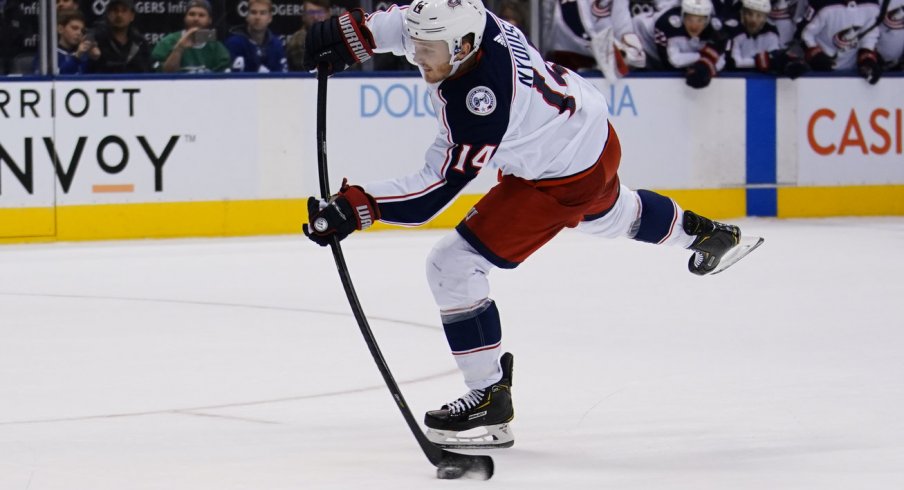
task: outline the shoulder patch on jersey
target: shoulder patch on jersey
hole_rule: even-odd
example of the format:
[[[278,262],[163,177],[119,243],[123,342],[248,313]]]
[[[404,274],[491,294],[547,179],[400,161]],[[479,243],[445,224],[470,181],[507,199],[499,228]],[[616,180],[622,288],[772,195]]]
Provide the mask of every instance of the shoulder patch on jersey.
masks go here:
[[[489,87],[483,86],[477,86],[469,91],[466,97],[466,104],[469,111],[474,114],[480,116],[485,116],[491,114],[496,108],[496,97],[494,93]]]
[[[674,15],[673,15],[668,18],[669,23],[675,28],[677,28],[681,27],[682,23],[680,16]]]

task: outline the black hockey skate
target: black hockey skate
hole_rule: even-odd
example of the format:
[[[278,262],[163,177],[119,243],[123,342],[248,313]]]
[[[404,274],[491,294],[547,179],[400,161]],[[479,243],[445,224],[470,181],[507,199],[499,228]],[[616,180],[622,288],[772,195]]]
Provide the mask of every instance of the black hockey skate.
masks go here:
[[[695,253],[689,258],[688,267],[691,273],[701,275],[716,274],[732,265],[763,243],[764,239],[759,237],[752,237],[742,240],[741,233],[739,227],[710,220],[691,211],[684,211],[683,226],[685,232],[696,237],[690,248]]]
[[[508,425],[514,416],[511,394],[513,362],[512,354],[506,353],[501,356],[500,362],[503,376],[500,381],[484,389],[472,390],[458,399],[445,405],[439,410],[428,411],[425,415],[425,424],[428,428],[426,434],[429,440],[440,447],[449,448],[507,448],[514,444],[513,434]]]

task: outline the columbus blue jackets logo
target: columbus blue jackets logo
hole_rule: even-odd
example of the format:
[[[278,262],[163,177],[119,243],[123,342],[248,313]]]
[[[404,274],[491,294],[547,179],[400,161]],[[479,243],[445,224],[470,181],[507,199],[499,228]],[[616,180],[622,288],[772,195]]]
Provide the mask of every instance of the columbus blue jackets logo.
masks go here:
[[[598,18],[602,18],[609,17],[611,14],[612,0],[594,0],[591,5],[591,12],[594,17]]]
[[[893,10],[888,11],[883,23],[888,29],[904,29],[904,5]]]
[[[853,26],[836,33],[833,37],[833,43],[839,51],[845,51],[854,49],[860,44],[856,34],[860,31],[860,26]]]
[[[770,19],[774,20],[787,19],[792,19],[793,15],[797,8],[797,0],[780,0],[772,2],[772,9],[768,15]]]
[[[496,109],[496,97],[492,90],[485,86],[479,86],[470,90],[466,98],[467,109],[472,113],[479,116],[485,116],[490,114]]]

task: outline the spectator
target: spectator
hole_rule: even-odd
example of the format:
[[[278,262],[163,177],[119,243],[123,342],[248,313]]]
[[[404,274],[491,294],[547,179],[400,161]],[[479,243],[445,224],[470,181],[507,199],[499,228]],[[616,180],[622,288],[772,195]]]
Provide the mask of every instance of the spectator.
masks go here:
[[[79,11],[79,5],[77,0],[56,0],[56,7],[58,15],[64,12],[75,11]]]
[[[271,0],[249,0],[245,26],[237,26],[230,31],[231,35],[226,41],[226,46],[230,54],[232,71],[239,72],[287,72],[286,54],[281,39],[273,34],[268,27],[273,20]]]
[[[804,46],[806,59],[812,69],[816,71],[850,70],[856,68],[859,74],[871,84],[876,84],[881,76],[881,68],[876,51],[880,29],[872,29],[860,39],[859,35],[864,26],[872,25],[879,15],[879,5],[872,0],[857,2],[849,2],[845,0],[820,0],[811,2],[801,36]]]
[[[529,6],[524,0],[503,0],[499,3],[498,10],[498,16],[519,28],[523,33],[527,34],[530,30],[527,10]]]
[[[684,70],[687,84],[694,88],[707,87],[711,80],[725,65],[724,51],[725,43],[722,35],[712,26],[713,5],[710,0],[682,0],[681,5],[664,12],[655,23],[655,36],[659,51],[659,57],[668,68]]]
[[[98,73],[143,73],[151,71],[150,48],[141,33],[132,25],[135,19],[134,5],[133,0],[110,0],[105,10],[105,22],[100,24],[96,33],[96,39],[100,53],[100,57],[89,65],[89,70]]]
[[[212,20],[211,7],[207,0],[190,0],[184,18],[184,30],[175,32],[164,36],[153,49],[151,57],[156,68],[163,72],[171,73],[176,72],[200,73],[207,72],[220,72],[228,70],[230,60],[228,51],[224,45],[216,40],[216,31],[210,28]]]
[[[614,47],[629,65],[640,68],[646,66],[646,58],[640,40],[634,32],[630,12],[629,0],[578,0],[576,1],[557,1],[554,11],[549,41],[547,47],[546,59],[574,70],[591,68],[597,66],[610,77],[608,73],[614,61]]]
[[[769,0],[742,0],[739,14],[734,18],[727,19],[724,23],[724,29],[731,45],[731,55],[727,61],[731,69],[746,70],[755,68],[763,73],[785,74],[794,79],[804,73],[807,69],[806,65],[797,58],[790,55],[780,45],[780,36],[776,27],[766,22],[772,8]]]
[[[902,61],[902,55],[904,55],[904,0],[891,0],[886,13],[882,20],[881,24],[878,28],[880,32],[877,44],[877,51],[888,69],[900,68]]]
[[[323,21],[329,18],[331,7],[329,0],[307,0],[303,2],[302,27],[290,37],[287,43],[288,67],[293,71],[302,71],[304,48],[306,35],[310,26],[316,22]]]
[[[21,13],[18,0],[0,0],[0,75],[14,72],[12,62],[15,56],[21,53],[23,46],[24,37],[21,27]]]
[[[97,59],[100,55],[96,42],[86,37],[85,18],[79,10],[67,10],[59,14],[57,25],[58,40],[57,55],[57,74],[85,74],[90,59]],[[32,64],[34,73],[40,73],[39,61],[36,56]]]

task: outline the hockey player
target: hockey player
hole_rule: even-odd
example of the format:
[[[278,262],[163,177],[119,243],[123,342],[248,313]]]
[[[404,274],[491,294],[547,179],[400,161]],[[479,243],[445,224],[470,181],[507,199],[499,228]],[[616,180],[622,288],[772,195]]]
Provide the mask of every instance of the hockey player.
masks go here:
[[[798,26],[803,19],[808,9],[808,0],[774,0],[769,15],[769,20],[777,29],[781,46],[786,47],[790,46],[794,40],[798,30]]]
[[[546,59],[571,69],[592,68],[595,63],[609,78],[613,77],[608,72],[623,61],[625,65],[643,69],[646,65],[646,57],[639,39],[633,30],[629,8],[629,0],[557,0],[551,23],[550,39]],[[621,67],[619,75],[625,75],[628,67]]]
[[[630,6],[634,31],[638,37],[646,56],[648,69],[659,70],[663,68],[655,35],[655,23],[665,12],[676,6],[680,5],[680,0],[631,0]]]
[[[881,20],[881,24],[878,28],[879,32],[879,38],[877,44],[877,51],[881,58],[889,69],[893,69],[901,66],[902,60],[902,56],[904,56],[904,0],[890,0],[886,13]]]
[[[711,80],[725,65],[724,53],[725,43],[721,34],[712,23],[713,7],[711,0],[682,0],[680,7],[675,7],[663,13],[655,23],[655,35],[660,54],[659,57],[669,69],[686,69],[686,83],[693,88],[707,87]]]
[[[766,21],[772,9],[769,0],[743,0],[739,18],[726,20],[724,24],[730,40],[731,50],[728,62],[731,68],[742,70],[755,68],[763,73],[786,74],[793,79],[807,71],[807,67],[803,62],[789,54],[781,47],[778,30]]]
[[[806,51],[806,59],[812,69],[816,71],[848,70],[856,68],[859,74],[871,84],[877,83],[881,76],[881,68],[876,51],[879,29],[875,29],[865,32],[878,19],[879,7],[875,0],[812,0],[806,18],[806,24],[802,31],[801,37]]]
[[[566,227],[604,238],[626,237],[643,242],[686,247],[693,251],[688,266],[693,274],[706,275],[729,263],[731,255],[740,249],[740,228],[711,220],[680,208],[671,198],[646,190],[636,191],[620,184],[617,172],[621,154],[618,135],[608,120],[607,102],[601,92],[574,72],[544,61],[519,30],[486,10],[480,0],[417,0],[409,7],[395,7],[366,16],[359,8],[313,26],[306,42],[306,67],[327,66],[332,74],[369,58],[373,52],[391,52],[408,57],[419,69],[429,88],[440,132],[426,154],[424,167],[410,175],[358,186],[345,183],[328,201],[312,197],[308,201],[309,223],[304,226],[305,235],[322,246],[369,226],[376,220],[415,227],[431,219],[455,198],[469,182],[485,169],[498,169],[500,180],[467,214],[455,230],[437,243],[425,262],[428,282],[438,307],[449,345],[470,392],[424,415],[430,439],[443,446],[511,446],[514,440],[508,426],[514,415],[511,396],[512,355],[502,355],[500,314],[491,296],[487,276],[493,268],[513,269]],[[467,438],[459,432],[482,427],[486,433]]]

